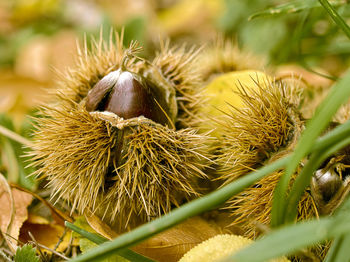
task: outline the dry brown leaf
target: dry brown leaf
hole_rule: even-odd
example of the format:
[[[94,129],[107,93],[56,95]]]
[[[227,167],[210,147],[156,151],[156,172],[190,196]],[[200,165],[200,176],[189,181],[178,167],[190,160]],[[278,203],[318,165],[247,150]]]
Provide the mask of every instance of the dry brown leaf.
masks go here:
[[[50,221],[43,217],[33,214],[29,214],[28,219],[24,223],[21,229],[19,238],[21,242],[26,243],[33,240],[29,237],[29,232],[33,235],[35,240],[40,244],[51,249],[54,249],[60,238],[64,236],[59,246],[57,247],[56,251],[61,252],[67,249],[68,245],[69,245],[71,236],[71,232],[68,232],[64,235],[64,230],[65,230],[64,226],[55,222],[56,221]],[[78,245],[78,242],[73,242],[73,245]]]
[[[6,181],[1,174],[2,180],[0,186],[0,227],[3,234],[4,235],[8,245],[12,251],[15,251],[17,246],[17,241],[16,241],[19,237],[20,230],[24,222],[28,216],[27,206],[28,207],[32,201],[32,196],[29,194],[16,189],[9,189],[9,186],[4,185]],[[11,196],[9,190],[11,191],[13,197],[14,205],[14,210],[12,210],[12,205]]]
[[[111,240],[112,239],[117,237],[118,235],[110,226],[105,223],[98,217],[94,215],[90,214],[89,215],[85,214],[85,218],[88,223],[96,232],[100,234],[106,238]]]
[[[39,200],[44,206],[48,207],[51,213],[52,218],[56,223],[61,225],[63,226],[65,221],[71,222],[73,221],[71,217],[70,216],[59,209],[55,207],[55,206],[45,199],[43,198],[39,195],[31,191],[16,184],[10,183],[10,186],[17,189],[21,191],[23,191],[31,195],[35,198]],[[34,222],[34,224],[39,224],[35,222]]]
[[[220,218],[220,223],[213,219],[209,222],[200,217],[195,217],[189,219],[182,223],[147,240],[132,248],[134,251],[150,258],[160,262],[164,261],[168,262],[177,261],[189,250],[201,242],[224,232],[228,233],[232,233],[230,229],[222,229],[230,224],[225,220],[227,219]],[[96,232],[109,239],[113,239],[119,235],[105,223],[97,217],[93,215],[84,215],[88,223]]]
[[[199,243],[221,233],[221,230],[217,227],[208,223],[208,222],[199,217],[195,217],[189,219],[182,223],[145,241],[133,248],[134,251],[160,262],[168,262],[177,261],[188,251]]]

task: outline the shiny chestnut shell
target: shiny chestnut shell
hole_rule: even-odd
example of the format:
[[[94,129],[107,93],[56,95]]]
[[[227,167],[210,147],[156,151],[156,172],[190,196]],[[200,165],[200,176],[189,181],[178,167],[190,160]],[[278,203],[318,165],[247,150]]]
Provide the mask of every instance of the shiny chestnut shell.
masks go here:
[[[110,73],[100,80],[88,93],[86,101],[86,107],[87,111],[106,111],[114,113],[120,117],[127,119],[142,116],[161,124],[167,124],[168,120],[167,113],[168,109],[161,102],[162,100],[152,88],[152,84],[145,79],[133,73],[126,71],[117,70]]]

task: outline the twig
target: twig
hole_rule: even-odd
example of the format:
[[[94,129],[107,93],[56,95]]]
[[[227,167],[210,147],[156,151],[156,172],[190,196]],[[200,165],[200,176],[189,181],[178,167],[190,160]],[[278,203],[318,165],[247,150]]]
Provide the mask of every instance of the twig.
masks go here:
[[[28,234],[32,240],[33,243],[37,248],[43,260],[43,261],[47,261],[46,257],[45,256],[42,252],[41,247],[40,248],[39,244],[35,239],[31,232],[28,232]]]
[[[42,248],[49,251],[58,256],[66,260],[69,260],[69,258],[68,258],[62,254],[58,252],[57,251],[50,248],[37,242],[34,237],[31,233],[32,232],[28,232],[28,233],[31,238],[33,243],[37,246],[40,253],[43,258],[46,262],[46,258],[42,252],[41,249]]]
[[[5,127],[0,125],[0,134],[1,134],[17,142],[27,146],[28,147],[32,147],[33,145],[31,141],[10,130],[6,128]]]
[[[12,251],[5,248],[0,248],[0,252],[1,251],[6,255],[7,254],[9,256],[13,256],[15,255],[11,252]]]
[[[63,240],[67,232],[67,228],[65,226],[63,234],[61,235],[57,243],[54,248],[55,251],[59,246]]]
[[[72,234],[71,234],[70,238],[69,243],[65,252],[65,255],[68,256],[72,249],[72,245],[74,238]]]
[[[9,258],[7,256],[4,252],[0,250],[0,256],[6,260],[7,261],[11,262],[13,261]]]
[[[12,183],[10,183],[10,186],[17,189],[30,194],[37,199],[46,205],[51,211],[51,212],[64,221],[68,221],[71,222],[73,221],[72,218],[67,215],[63,212],[56,208],[49,202],[37,194],[27,189],[23,188],[16,184]]]

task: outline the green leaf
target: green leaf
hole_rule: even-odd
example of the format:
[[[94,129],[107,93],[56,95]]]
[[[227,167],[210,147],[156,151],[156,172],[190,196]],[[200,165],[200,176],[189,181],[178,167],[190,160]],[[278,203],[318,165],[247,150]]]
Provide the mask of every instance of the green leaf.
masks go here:
[[[236,261],[255,262],[266,261],[270,259],[295,252],[305,247],[311,246],[320,242],[342,236],[350,232],[350,221],[348,218],[350,214],[349,208],[350,198],[348,198],[337,214],[331,217],[322,218],[318,220],[313,220],[283,227],[273,231],[269,234],[258,240],[246,248],[233,255],[228,257],[226,261]],[[341,260],[345,262],[349,260]]]
[[[343,236],[336,238],[327,254],[326,258],[325,258],[324,262],[337,262],[350,261],[350,254],[349,250],[350,242],[350,236],[349,236],[345,234]]]
[[[30,245],[27,244],[22,247],[18,247],[15,254],[14,259],[15,262],[39,262],[39,258],[40,257],[36,256],[36,249],[34,248]]]

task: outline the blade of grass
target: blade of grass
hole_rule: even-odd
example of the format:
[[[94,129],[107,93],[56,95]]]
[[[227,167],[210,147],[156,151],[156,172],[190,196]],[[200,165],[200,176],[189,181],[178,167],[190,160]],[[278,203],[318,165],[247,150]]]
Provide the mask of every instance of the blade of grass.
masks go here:
[[[336,238],[327,254],[326,258],[325,258],[324,262],[337,262],[350,261],[350,252],[348,251],[350,244],[350,236],[344,232],[344,234]],[[342,215],[348,218],[349,218],[350,208],[350,197],[348,197],[347,201],[343,204],[337,214]]]
[[[245,188],[251,185],[266,175],[285,166],[285,165],[290,159],[290,155],[258,170],[254,172],[252,172],[220,189],[184,205],[168,214],[161,217],[147,224],[141,226],[129,232],[124,234],[110,242],[104,244],[71,260],[72,262],[83,261],[89,261],[92,259],[101,258],[109,256],[123,248],[129,247],[138,243],[145,239],[165,230],[170,227],[175,225],[191,217],[212,209],[224,203],[227,199],[240,192]],[[324,136],[318,139],[312,150],[321,150],[342,139],[343,135],[350,131],[350,121],[345,124],[339,126]]]
[[[307,129],[303,132],[294,152],[291,157],[291,159],[287,166],[284,174],[277,185],[274,194],[273,201],[273,205],[271,217],[271,226],[277,226],[282,224],[285,220],[286,200],[289,182],[299,163],[308,153],[314,144],[317,138],[328,125],[334,115],[341,105],[345,103],[350,95],[350,70],[343,78],[333,86],[329,94],[320,105],[317,109],[314,116],[307,124]]]
[[[325,259],[324,262],[337,262],[350,261],[350,254],[349,250],[350,242],[350,236],[349,236],[345,234],[342,236],[337,238],[333,243],[330,250],[329,250]]]
[[[67,221],[65,221],[65,226],[72,230],[73,231],[93,242],[99,245],[107,241],[108,241],[108,239],[104,237],[97,234],[92,233],[85,230]]]
[[[78,227],[73,224],[66,221],[65,226],[69,228],[75,232],[81,235],[92,242],[93,242],[99,245],[103,243],[108,241],[108,239],[101,236],[100,235],[89,232],[83,229]],[[118,252],[118,255],[123,257],[131,261],[144,262],[154,262],[154,260],[148,258],[132,251],[132,250],[127,249],[123,249]]]
[[[303,194],[305,189],[309,184],[312,176],[319,166],[331,155],[335,153],[346,146],[350,144],[350,137],[345,134],[344,139],[335,144],[331,147],[325,150],[316,151],[311,155],[310,159],[300,173],[296,179],[294,183],[290,192],[289,197],[287,201],[286,216],[286,222],[294,222],[297,215],[297,210],[298,204]]]
[[[317,151],[322,150],[331,146],[339,141],[348,135],[350,131],[350,119],[346,122],[336,127],[331,131],[319,138],[318,139],[315,145],[312,150],[313,152]]]
[[[305,247],[318,243],[327,239],[330,239],[350,231],[350,222],[343,219],[328,218],[324,218],[317,221],[310,221],[296,224],[278,229],[272,232],[268,235],[252,244],[245,249],[234,255],[229,257],[226,261],[235,261],[256,262],[267,261],[270,259],[293,253]]]
[[[350,199],[349,197],[341,208],[346,210],[338,213],[334,216],[311,221],[303,222],[288,226],[283,227],[273,231],[269,234],[258,240],[237,253],[228,257],[223,261],[235,261],[256,262],[267,261],[270,259],[293,253],[304,247],[310,246],[326,240],[332,239],[343,235],[350,232],[350,221],[348,218],[350,214],[348,207],[350,203]]]
[[[343,18],[339,15],[332,5],[326,0],[318,0],[320,3],[328,13],[330,16],[338,26],[338,27],[342,29],[349,39],[350,39],[350,28],[346,23]]]

